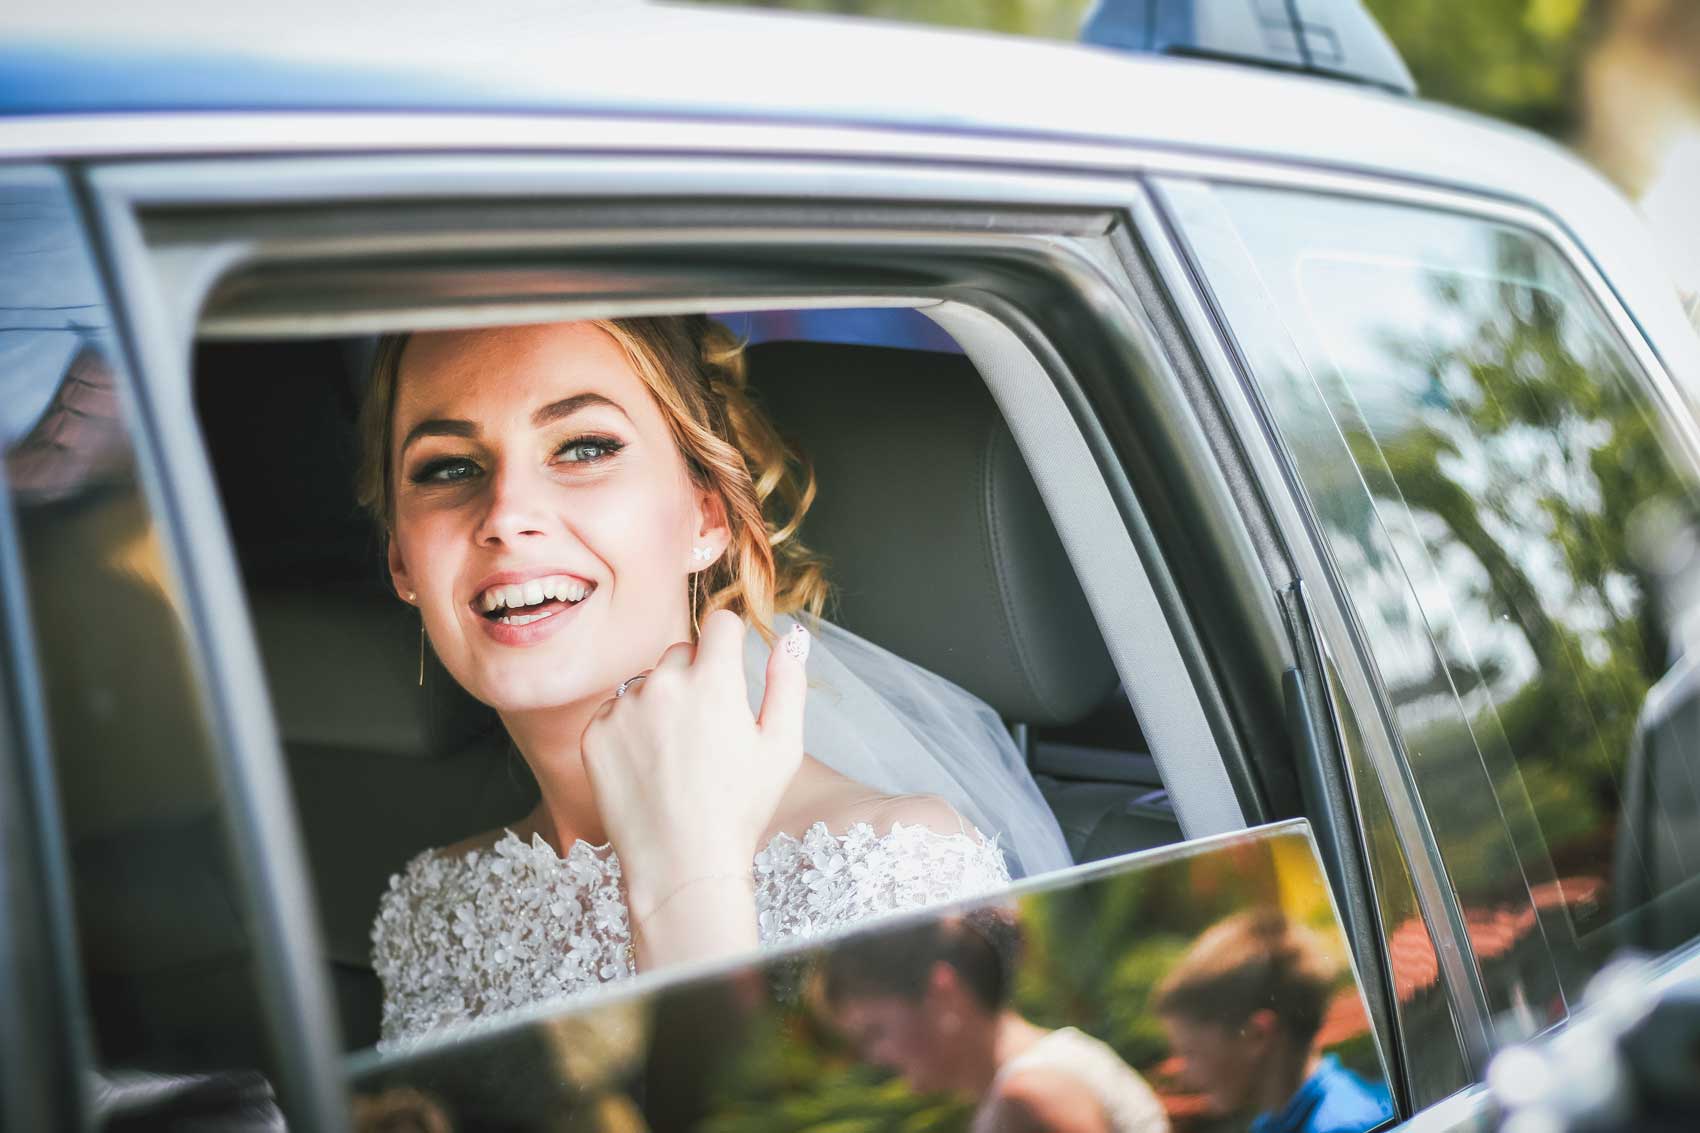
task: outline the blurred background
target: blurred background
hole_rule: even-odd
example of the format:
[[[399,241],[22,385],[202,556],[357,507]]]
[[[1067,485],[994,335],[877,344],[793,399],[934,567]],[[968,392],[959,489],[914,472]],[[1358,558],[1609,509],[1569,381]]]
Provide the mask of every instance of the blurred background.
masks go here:
[[[1700,0],[1362,0],[1407,63],[1424,98],[1500,119],[1541,133],[1577,152],[1636,203],[1654,230],[1691,319],[1700,327]],[[1073,41],[1097,0],[703,0],[728,6],[818,11]]]

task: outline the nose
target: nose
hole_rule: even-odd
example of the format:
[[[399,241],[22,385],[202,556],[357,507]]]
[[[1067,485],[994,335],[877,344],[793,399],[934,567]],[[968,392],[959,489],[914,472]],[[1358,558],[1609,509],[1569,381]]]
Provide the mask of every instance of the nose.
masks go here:
[[[475,534],[477,544],[487,547],[513,546],[546,535],[548,523],[543,479],[510,462],[503,462],[494,469],[488,482],[486,506]]]

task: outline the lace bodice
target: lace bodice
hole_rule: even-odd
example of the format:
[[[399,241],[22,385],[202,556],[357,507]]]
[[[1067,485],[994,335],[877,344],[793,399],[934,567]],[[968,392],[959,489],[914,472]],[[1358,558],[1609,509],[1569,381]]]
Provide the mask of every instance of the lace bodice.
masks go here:
[[[452,858],[432,849],[413,858],[383,894],[372,930],[374,967],[384,986],[381,1046],[575,992],[631,975],[630,934],[618,859],[611,847],[574,842],[563,859],[538,835],[527,844],[508,830],[493,846]],[[1007,885],[1010,876],[998,845],[973,833],[942,834],[924,826],[896,824],[883,836],[863,821],[836,835],[818,821],[800,839],[782,832],[757,854],[752,865],[759,937],[763,945],[825,933],[877,915],[969,897]]]

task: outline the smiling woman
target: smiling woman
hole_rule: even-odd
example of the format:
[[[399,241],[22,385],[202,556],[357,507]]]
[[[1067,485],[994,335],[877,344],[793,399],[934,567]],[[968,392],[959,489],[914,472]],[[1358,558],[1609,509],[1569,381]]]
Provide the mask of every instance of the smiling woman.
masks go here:
[[[706,317],[553,324],[387,338],[379,350],[364,414],[363,500],[383,525],[393,589],[419,612],[433,651],[459,685],[495,711],[538,782],[539,801],[519,822],[416,857],[392,882],[373,929],[374,966],[384,983],[384,1036],[396,1040],[680,961],[708,959],[891,912],[969,896],[1004,885],[1011,875],[999,842],[1041,814],[1050,846],[1016,845],[1030,864],[1068,864],[1061,836],[1026,772],[1012,796],[1026,805],[1007,828],[980,829],[938,795],[880,789],[804,751],[810,644],[820,634],[836,697],[856,692],[858,676],[845,665],[928,689],[957,736],[982,707],[964,692],[818,618],[827,593],[822,564],[796,536],[814,494],[813,481],[745,391],[740,346]],[[863,684],[861,700],[936,728]],[[979,731],[995,761],[1010,741],[994,728]],[[911,784],[934,783],[917,755]]]

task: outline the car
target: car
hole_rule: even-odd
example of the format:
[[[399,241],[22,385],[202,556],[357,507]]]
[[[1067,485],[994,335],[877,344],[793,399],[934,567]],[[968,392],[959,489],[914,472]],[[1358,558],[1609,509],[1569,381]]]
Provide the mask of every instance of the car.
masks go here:
[[[1651,958],[1649,982],[1700,976],[1700,780],[1692,740],[1700,344],[1633,211],[1603,180],[1550,142],[1377,85],[1223,61],[709,8],[519,4],[497,12],[396,5],[156,12],[67,3],[15,15],[0,61],[0,334],[7,453],[0,561],[5,905],[0,906],[0,1103],[9,1129],[283,1121],[307,1130],[375,1123],[412,1090],[467,1126],[640,1119],[564,1053],[708,1033],[755,971],[785,985],[786,963],[830,962],[839,944],[673,977],[417,1052],[381,1056],[368,932],[378,895],[410,854],[522,814],[536,788],[491,718],[424,657],[353,499],[354,411],[377,334],[636,313],[712,313],[750,335],[751,382],[822,478],[805,534],[832,559],[844,625],[962,685],[999,710],[1057,815],[1078,865],[1016,887],[1022,916],[1050,925],[1089,974],[1065,1005],[1164,1053],[1146,1003],[1157,971],[1126,959],[1260,901],[1303,910],[1348,960],[1332,1036],[1414,1129],[1478,1128],[1496,1051],[1569,1032],[1590,981],[1626,950]],[[1148,1070],[1179,1128],[1219,1119],[1165,1052]],[[791,1088],[857,1081],[826,1039]],[[666,1083],[749,1082],[685,1059]],[[1034,1003],[1068,1020],[1060,984],[1033,984]],[[758,1123],[748,1089],[724,1122]],[[815,1024],[783,1016],[802,1051]]]

